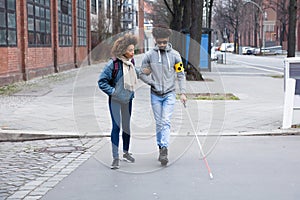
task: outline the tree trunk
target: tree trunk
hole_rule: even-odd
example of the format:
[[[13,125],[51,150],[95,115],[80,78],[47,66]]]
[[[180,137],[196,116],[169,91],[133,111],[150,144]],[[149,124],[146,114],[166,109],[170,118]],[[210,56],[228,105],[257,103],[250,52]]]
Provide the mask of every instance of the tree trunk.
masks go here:
[[[289,11],[289,26],[288,31],[289,29],[288,38],[288,53],[287,57],[295,57],[296,38],[296,24],[297,6],[297,0],[290,0]]]
[[[180,2],[180,0],[173,0],[173,16],[170,27],[171,29],[176,31],[180,31],[181,27],[182,11],[182,6]]]
[[[189,31],[191,24],[191,0],[183,0],[183,11],[181,30],[184,33],[190,32]]]
[[[202,26],[203,6],[203,0],[191,0],[191,10],[192,22],[190,30],[190,34],[189,53],[189,62],[191,66],[191,67],[188,72],[189,73],[190,72],[193,77],[194,80],[204,80],[200,72],[200,49],[202,33]]]

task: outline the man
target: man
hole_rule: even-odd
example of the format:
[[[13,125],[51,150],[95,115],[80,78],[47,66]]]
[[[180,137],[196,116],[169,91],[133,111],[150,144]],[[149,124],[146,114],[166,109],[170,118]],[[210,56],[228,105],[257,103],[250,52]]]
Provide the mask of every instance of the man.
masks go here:
[[[152,33],[156,44],[154,48],[146,53],[143,59],[140,74],[140,79],[144,81],[147,84],[151,86],[151,103],[156,123],[156,139],[159,150],[159,157],[158,159],[164,167],[168,162],[168,150],[170,134],[171,120],[171,116],[172,116],[176,99],[175,86],[176,76],[178,80],[180,93],[180,101],[185,104],[187,100],[185,93],[186,91],[186,80],[183,68],[180,54],[172,48],[172,46],[169,42],[169,38],[171,34],[171,30],[163,27],[154,27]]]

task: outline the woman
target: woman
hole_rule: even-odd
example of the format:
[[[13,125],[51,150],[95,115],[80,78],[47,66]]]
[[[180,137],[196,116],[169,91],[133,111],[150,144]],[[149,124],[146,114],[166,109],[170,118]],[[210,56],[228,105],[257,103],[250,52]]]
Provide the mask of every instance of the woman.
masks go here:
[[[130,138],[130,121],[132,109],[132,101],[134,97],[134,92],[137,82],[137,74],[136,70],[134,66],[134,62],[133,58],[135,45],[137,44],[137,38],[133,35],[127,34],[115,41],[111,52],[113,57],[106,65],[99,77],[98,84],[99,88],[109,96],[109,107],[112,123],[111,137],[113,161],[110,169],[119,169],[119,139],[120,127],[122,126],[123,154],[123,159],[129,162],[135,162],[135,160],[129,152]]]

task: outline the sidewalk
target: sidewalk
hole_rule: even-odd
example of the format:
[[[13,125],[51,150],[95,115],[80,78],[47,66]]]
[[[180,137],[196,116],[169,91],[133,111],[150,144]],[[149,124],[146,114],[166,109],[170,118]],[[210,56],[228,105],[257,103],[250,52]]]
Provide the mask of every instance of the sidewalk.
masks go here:
[[[70,71],[45,79],[35,80],[21,91],[10,96],[0,96],[1,107],[0,132],[5,139],[17,139],[24,136],[46,137],[103,136],[109,135],[111,126],[107,103],[107,96],[97,88],[97,79],[104,63]],[[196,81],[187,81],[187,87],[188,93],[232,93],[241,100],[221,101],[189,101],[186,108],[192,119],[192,123],[197,133],[204,135],[217,135],[264,134],[289,133],[298,132],[298,129],[281,130],[283,111],[283,86],[284,82],[282,78],[273,78],[269,76],[241,76],[211,72],[204,72],[202,76],[213,81],[200,82]],[[149,87],[140,81],[134,100],[132,122],[132,132],[138,135],[142,134],[153,133],[154,125],[149,99]],[[181,116],[185,113],[182,105],[178,101],[174,112],[172,133],[182,132],[191,132],[191,126],[185,126],[191,123]],[[294,123],[299,124],[300,118],[295,115]],[[141,61],[140,56],[136,56],[138,66]],[[217,63],[213,63],[213,69],[218,67]]]

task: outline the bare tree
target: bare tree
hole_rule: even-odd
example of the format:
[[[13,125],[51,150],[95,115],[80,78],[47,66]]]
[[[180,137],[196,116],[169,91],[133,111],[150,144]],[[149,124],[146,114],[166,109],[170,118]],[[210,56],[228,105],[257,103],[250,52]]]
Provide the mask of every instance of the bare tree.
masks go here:
[[[279,39],[279,44],[282,46],[283,46],[283,42],[287,40],[288,37],[287,32],[287,27],[289,19],[289,12],[288,7],[289,1],[285,0],[269,0],[268,3],[271,9],[272,8],[275,12],[276,10],[277,18],[277,19],[279,23],[279,33],[280,31],[279,38],[278,38],[278,34],[277,36],[275,36]]]
[[[166,6],[172,17],[170,25],[170,27],[172,30],[179,31],[181,30],[181,22],[183,14],[183,4],[182,0],[172,0],[171,6],[168,0],[164,0]],[[171,7],[172,4],[172,9]]]
[[[111,15],[112,21],[112,32],[113,34],[117,34],[121,32],[121,13],[124,2],[124,0],[112,0],[112,11]]]
[[[172,15],[170,13],[170,8],[168,8],[169,5],[170,7],[169,2],[167,7],[165,3],[164,0],[157,0],[156,2],[150,1],[145,0],[145,4],[146,2],[152,10],[148,13],[144,13],[147,15],[144,17],[152,21],[154,26],[158,24],[170,24],[172,19]]]

